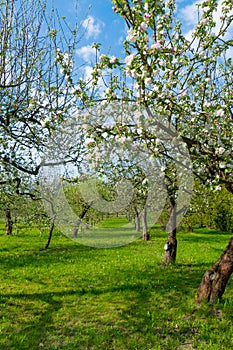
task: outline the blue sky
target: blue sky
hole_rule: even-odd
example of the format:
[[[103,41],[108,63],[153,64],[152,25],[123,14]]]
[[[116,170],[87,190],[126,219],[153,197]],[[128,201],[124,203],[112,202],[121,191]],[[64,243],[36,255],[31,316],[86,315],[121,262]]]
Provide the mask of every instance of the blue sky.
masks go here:
[[[81,32],[86,31],[80,43],[80,47],[91,45],[95,42],[99,42],[102,43],[105,51],[110,49],[112,53],[114,52],[119,54],[119,52],[125,31],[123,20],[113,12],[112,7],[113,6],[111,0],[78,0],[77,7],[77,18],[81,26]],[[75,19],[75,0],[55,0],[55,6],[58,10],[59,14],[64,15],[72,23]]]
[[[89,25],[86,26],[87,31],[82,44],[91,44],[96,41],[101,42],[106,49],[110,47],[113,51],[117,50],[119,52],[123,38],[125,36],[126,30],[122,19],[113,12],[112,7],[113,5],[111,0],[77,0],[77,17],[80,22],[84,21],[89,18]],[[185,26],[192,25],[196,17],[194,12],[196,0],[177,0],[177,16],[185,21]],[[60,14],[65,16],[72,22],[75,18],[75,0],[55,0],[54,5],[58,10]]]
[[[127,29],[122,19],[113,12],[111,0],[78,0],[77,5],[77,9],[76,11],[75,0],[54,0],[54,5],[61,16],[65,16],[70,23],[74,22],[76,17],[75,13],[77,14],[77,18],[80,23],[80,33],[84,34],[79,44],[79,47],[76,53],[76,57],[78,65],[85,62],[84,74],[86,75],[90,72],[92,64],[94,60],[94,50],[92,49],[92,45],[95,41],[101,43],[102,47],[102,53],[109,53],[116,56],[124,57],[124,53],[122,43],[125,38]],[[177,12],[179,16],[184,19],[187,18],[186,25],[192,22],[192,19],[194,15],[192,5],[196,1],[184,0],[178,0],[177,5]]]
[[[85,63],[84,74],[87,77],[95,58],[94,51],[91,45],[95,42],[101,43],[102,47],[102,53],[108,53],[120,57],[124,57],[123,45],[122,44],[126,36],[126,31],[127,29],[121,17],[116,15],[112,9],[112,0],[77,0],[77,10],[76,12],[75,0],[54,0],[54,5],[61,16],[65,16],[70,23],[74,22],[77,14],[77,19],[80,24],[80,35],[83,34],[76,53],[76,58],[78,66]],[[182,20],[184,32],[188,36],[197,20],[197,2],[201,2],[204,0],[177,0],[177,17]],[[218,18],[221,15],[217,14]]]

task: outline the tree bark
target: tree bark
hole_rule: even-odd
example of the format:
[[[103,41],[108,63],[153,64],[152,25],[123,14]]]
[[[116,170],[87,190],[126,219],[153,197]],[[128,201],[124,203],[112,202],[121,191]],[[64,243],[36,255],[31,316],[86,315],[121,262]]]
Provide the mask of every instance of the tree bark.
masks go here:
[[[206,299],[209,303],[213,304],[217,299],[221,298],[224,293],[227,283],[233,271],[233,238],[232,236],[226,248],[218,260],[211,268],[207,270],[203,276],[201,283],[198,290],[198,295],[197,299],[199,303]]]
[[[86,205],[83,210],[78,219],[78,221],[75,228],[74,229],[72,237],[75,238],[77,237],[80,225],[81,225],[82,220],[90,208],[91,206],[91,204],[87,205]]]
[[[148,232],[147,219],[147,214],[146,205],[143,209],[142,216],[142,222],[143,234],[142,236],[143,240],[148,241],[150,238],[150,236]]]
[[[50,244],[53,232],[55,225],[55,218],[54,218],[51,224],[49,233],[46,244],[44,248],[44,249],[48,249],[48,248]]]
[[[130,214],[127,214],[126,217],[129,222],[131,222],[132,219]]]
[[[164,264],[167,265],[173,262],[173,264],[176,260],[177,249],[177,245],[176,232],[177,232],[176,227],[176,206],[174,205],[173,204],[170,213],[170,221],[169,228],[168,239],[165,245],[164,246],[165,253],[164,260]]]
[[[11,215],[11,211],[10,209],[6,209],[5,211],[5,215],[6,229],[6,235],[10,235],[12,234],[13,224],[12,218]]]
[[[188,225],[188,231],[189,233],[193,233],[193,228],[189,223]]]
[[[136,207],[134,208],[135,216],[135,228],[136,232],[140,232],[140,216],[138,211]]]

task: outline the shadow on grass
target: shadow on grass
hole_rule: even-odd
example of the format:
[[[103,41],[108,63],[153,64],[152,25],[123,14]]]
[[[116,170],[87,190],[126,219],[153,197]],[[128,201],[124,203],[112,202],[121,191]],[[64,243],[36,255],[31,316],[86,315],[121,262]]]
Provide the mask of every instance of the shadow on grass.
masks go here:
[[[231,235],[231,233],[229,232],[221,231],[212,229],[204,228],[198,228],[200,229],[196,229],[195,228],[194,233],[206,235],[206,236],[209,235],[218,235],[222,236],[227,235]]]
[[[0,248],[0,265],[3,269],[7,269],[7,270],[31,265],[37,267],[37,266],[42,267],[42,266],[55,263],[61,259],[65,261],[70,259],[72,254],[72,258],[83,259],[81,260],[89,259],[96,254],[96,249],[76,244],[67,245],[52,247],[48,249],[44,250],[44,249],[39,250],[32,247],[32,249],[26,249],[17,254],[12,254],[12,251],[17,251],[17,247],[4,248]],[[11,254],[5,256],[4,253],[8,253],[9,251]]]
[[[18,288],[22,286],[27,291],[15,293],[4,291],[0,298],[0,306],[6,328],[1,331],[6,340],[4,350],[42,349],[59,350],[124,349],[176,349],[188,339],[196,336],[201,338],[199,326],[203,324],[203,319],[215,319],[219,316],[212,313],[209,307],[204,308],[201,314],[201,321],[196,322],[198,312],[194,300],[195,294],[203,273],[209,266],[208,262],[203,263],[201,259],[191,264],[186,263],[165,267],[159,265],[158,260],[154,259],[154,265],[149,258],[154,254],[152,245],[150,256],[148,246],[157,241],[156,232],[153,239],[150,243],[135,242],[124,252],[124,247],[113,250],[99,250],[75,244],[69,241],[45,251],[38,252],[35,248],[26,252],[21,250],[19,255],[13,253],[4,257],[4,247],[2,251],[3,256],[0,263],[4,271],[20,267],[31,266],[32,270],[22,273],[22,278],[16,281]],[[182,240],[188,239],[196,242],[197,234],[182,234]],[[76,273],[80,271],[86,271],[87,278],[75,281]],[[76,263],[80,264],[86,268],[70,271],[70,266]],[[144,257],[146,262],[141,263],[133,258],[140,249],[140,259]],[[29,276],[36,285],[25,285],[25,279]],[[45,285],[46,291],[40,292],[36,288],[42,288],[43,278],[47,279]],[[215,242],[217,236],[209,235],[205,241]],[[53,277],[54,270],[57,278],[48,283],[48,279]],[[35,271],[43,270],[38,280]],[[60,282],[64,276],[65,271],[66,285]],[[46,268],[54,264],[52,272]],[[106,270],[99,271],[102,263]],[[111,263],[111,259],[117,259],[116,263]],[[15,273],[15,279],[22,269]],[[225,241],[226,235],[220,235]],[[130,262],[126,259],[130,253]],[[88,264],[94,262],[94,267]],[[228,307],[232,311],[232,304]],[[55,270],[60,266],[59,271]],[[118,254],[121,250],[122,255]]]
[[[126,349],[130,338],[130,349],[147,349],[155,345],[157,340],[165,338],[169,335],[170,340],[183,341],[187,332],[179,332],[169,323],[177,318],[173,311],[178,308],[186,315],[192,313],[192,307],[186,304],[187,298],[194,298],[194,292],[200,280],[200,269],[196,268],[191,272],[188,266],[181,269],[176,266],[154,270],[153,278],[149,271],[153,271],[154,266],[148,266],[148,271],[126,270],[118,272],[116,279],[121,281],[120,284],[114,281],[104,287],[99,287],[86,286],[68,290],[64,289],[58,292],[30,293],[10,293],[2,294],[0,300],[0,306],[10,313],[13,306],[17,307],[20,315],[20,307],[25,308],[35,305],[32,311],[33,315],[30,319],[21,319],[15,318],[13,322],[19,324],[16,332],[10,332],[5,349],[17,350],[30,349],[39,349],[40,342],[47,349],[56,349],[55,347],[46,347],[46,339],[56,338],[56,334],[60,334],[57,339],[59,344],[58,349],[91,349],[92,344],[98,344],[95,349],[107,348],[116,350],[119,342],[119,349]],[[70,314],[64,315],[65,305],[70,296],[79,309],[83,301],[89,300],[86,316],[80,321],[78,315]],[[91,315],[92,306],[102,302],[104,307],[107,297],[107,309],[112,307],[120,297],[120,302],[117,308],[117,318],[110,313],[107,319],[103,322],[104,308],[103,314]],[[54,316],[61,311],[61,325],[54,324]],[[63,344],[63,337],[68,337],[70,333],[69,347]],[[65,322],[73,323],[74,327],[71,333]],[[93,323],[98,325],[98,332],[93,327]],[[43,307],[38,313],[38,307],[41,303]],[[89,323],[89,331],[85,330]],[[76,325],[81,323],[81,329]],[[168,309],[165,313],[163,308]],[[124,345],[120,344],[124,341]]]
[[[21,317],[17,318],[17,313],[12,321],[13,325],[17,324],[17,332],[12,332],[7,336],[7,340],[5,345],[5,349],[17,349],[21,350],[25,349],[39,349],[41,341],[46,337],[46,333],[49,331],[53,324],[52,316],[62,307],[62,302],[54,299],[51,293],[36,293],[34,294],[20,293],[18,294],[9,294],[1,295],[0,300],[0,306],[2,303],[4,307],[7,311],[7,301],[10,300],[9,305],[9,312],[11,312],[11,307],[16,306],[19,313]],[[20,314],[21,307],[26,309],[28,305],[36,301],[38,304],[38,300],[39,301],[46,304],[46,310],[37,312],[36,306],[34,310],[33,309],[34,314],[30,321],[26,321],[24,313]],[[14,315],[15,311],[11,313]]]

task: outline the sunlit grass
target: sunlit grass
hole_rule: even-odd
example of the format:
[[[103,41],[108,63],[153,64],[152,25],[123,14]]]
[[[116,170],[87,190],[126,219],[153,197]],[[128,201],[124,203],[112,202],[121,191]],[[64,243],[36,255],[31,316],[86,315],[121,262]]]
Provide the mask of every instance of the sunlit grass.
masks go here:
[[[141,234],[135,231],[134,224],[129,222],[126,218],[119,217],[114,219],[110,218],[106,218],[94,226],[90,226],[84,223],[79,226],[78,233],[74,238],[73,233],[67,235],[72,239],[77,243],[83,245],[96,248],[110,248],[123,246],[132,242],[139,238]],[[70,231],[68,226],[66,232]]]
[[[42,250],[47,237],[39,234],[35,229],[25,229],[16,235],[6,238],[1,230],[0,243],[1,280],[0,291],[0,349],[12,350],[29,349],[56,349],[63,350],[110,349],[122,350],[131,349],[209,349],[213,350],[230,349],[233,345],[233,328],[232,324],[233,306],[233,280],[231,279],[225,292],[223,301],[213,306],[196,304],[194,298],[203,273],[216,260],[227,243],[229,235],[199,229],[193,233],[178,233],[178,248],[177,265],[165,267],[161,264],[163,256],[163,247],[167,235],[155,228],[151,235],[151,241],[145,242],[139,239],[130,244],[118,248],[106,249],[98,249],[80,245],[57,232],[53,238],[50,249]],[[111,219],[109,223],[112,228],[118,223]]]

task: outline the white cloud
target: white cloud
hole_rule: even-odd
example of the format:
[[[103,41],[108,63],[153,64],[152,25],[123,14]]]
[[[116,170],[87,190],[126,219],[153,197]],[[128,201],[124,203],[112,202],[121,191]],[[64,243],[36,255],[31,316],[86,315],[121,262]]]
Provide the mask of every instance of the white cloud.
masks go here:
[[[93,71],[93,67],[88,65],[82,67],[80,72],[81,72],[82,77],[85,82],[90,83],[93,79],[92,75]],[[100,77],[98,80],[97,86],[95,87],[98,91],[98,93],[102,96],[104,96],[103,93],[106,88],[106,87],[102,79]]]
[[[179,9],[179,17],[181,20],[183,25],[186,30],[186,32],[185,36],[187,40],[191,41],[193,32],[195,26],[198,22],[198,18],[200,19],[202,15],[203,12],[201,7],[197,6],[197,4],[201,4],[203,0],[200,0],[196,1],[191,4]],[[223,0],[219,0],[216,11],[213,12],[213,18],[216,24],[214,28],[212,30],[215,35],[218,35],[221,25],[222,8],[223,4]],[[230,39],[232,38],[233,30],[233,25],[231,25],[228,29],[226,35],[225,33],[224,39]],[[233,11],[232,11],[228,13],[228,16],[233,15]],[[195,42],[194,45],[195,47]]]
[[[85,81],[87,81],[87,82],[91,80],[92,80],[92,76],[93,68],[90,66],[85,66],[83,69],[83,73]]]
[[[99,20],[95,19],[94,17],[89,15],[86,19],[82,21],[82,26],[85,30],[85,36],[88,38],[86,39],[93,37],[91,38],[96,38],[101,33],[103,26],[104,28],[104,23]]]
[[[223,2],[222,0],[218,2],[217,11],[213,13],[213,18],[216,23],[216,25],[214,29],[215,34],[217,34],[219,32],[221,25],[221,19],[220,21],[222,14],[223,16],[222,11]],[[228,40],[232,38],[233,29],[233,25],[231,24],[228,28],[227,32],[224,38],[226,40]],[[228,12],[228,17],[233,16],[233,11],[229,11],[231,12]]]
[[[123,35],[119,37],[117,43],[119,44],[117,45],[122,45],[122,44],[125,39],[125,37]]]
[[[184,24],[187,26],[194,26],[198,21],[198,8],[197,4],[201,2],[199,1],[198,1],[184,7],[179,10],[179,16]]]
[[[76,50],[77,55],[82,58],[85,62],[90,63],[91,63],[92,59],[95,57],[96,53],[96,49],[95,49],[90,45],[86,45],[88,46],[84,46],[79,49]]]

